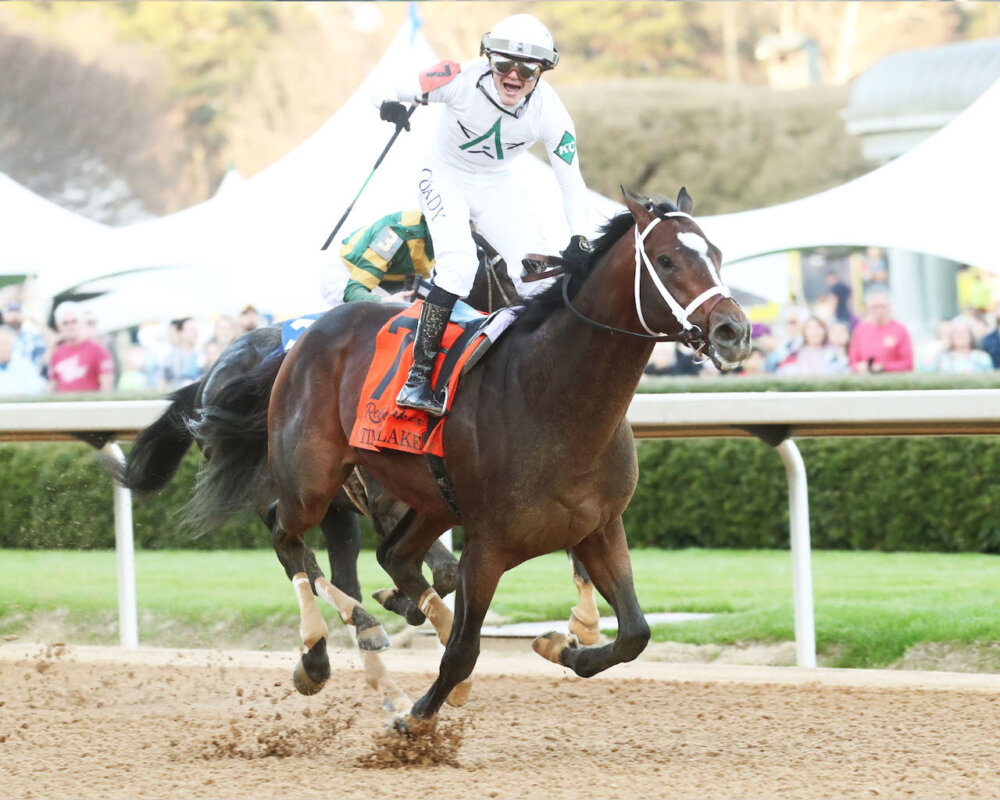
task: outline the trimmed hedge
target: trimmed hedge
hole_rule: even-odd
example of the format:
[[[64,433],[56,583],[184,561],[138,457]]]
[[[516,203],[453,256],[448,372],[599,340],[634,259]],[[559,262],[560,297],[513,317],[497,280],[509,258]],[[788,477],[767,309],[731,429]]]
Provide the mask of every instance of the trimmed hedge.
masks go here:
[[[808,474],[813,547],[820,548],[1000,553],[1000,440],[996,437],[900,438],[799,439]],[[788,542],[787,482],[779,455],[754,438],[639,441],[640,482],[624,520],[633,545],[665,547],[784,548]],[[114,546],[112,485],[94,450],[83,444],[0,444],[0,547],[35,548],[108,548]],[[192,448],[174,481],[159,495],[133,498],[136,545],[147,549],[184,548],[213,549],[270,547],[270,535],[252,512],[240,515],[212,534],[194,540],[181,528],[178,513],[191,494],[200,455]],[[1000,386],[1000,373],[949,379],[931,375],[848,377],[819,381],[732,378],[645,380],[639,391],[684,392],[991,388]],[[363,546],[373,548],[377,540],[369,520],[362,519]],[[321,547],[319,536],[309,540]]]
[[[864,438],[798,440],[808,470],[813,547],[819,548],[999,553],[1000,545],[1000,440],[994,437]],[[784,548],[788,543],[788,505],[786,476],[779,455],[755,439],[640,440],[639,444],[640,482],[624,520],[633,545],[663,547]],[[8,444],[0,447],[0,546],[23,548],[109,548],[114,546],[112,486],[93,450],[82,444]],[[212,534],[194,540],[180,527],[178,513],[190,494],[199,457],[191,452],[174,481],[159,495],[133,498],[133,511],[136,546],[151,549],[176,548],[216,549],[270,547],[270,535],[252,513],[240,515]],[[365,547],[374,547],[376,538],[368,520],[362,520]],[[310,540],[321,547],[318,534]]]
[[[114,548],[113,496],[112,483],[95,450],[81,443],[0,444],[0,547],[35,549],[61,548],[78,549]],[[136,546],[149,549],[235,549],[271,547],[270,534],[255,514],[249,511],[236,515],[215,532],[195,539],[181,525],[179,512],[191,495],[201,456],[193,447],[183,461],[176,477],[162,492],[154,495],[133,497],[133,526]],[[374,548],[377,538],[368,520],[362,519],[363,546]],[[321,549],[323,541],[318,533],[310,534],[310,543]]]
[[[959,552],[1000,553],[1000,440],[993,437],[892,438],[798,439],[808,475],[812,545],[818,549]],[[646,440],[638,443],[640,482],[623,520],[632,545],[664,547],[787,548],[789,535],[787,478],[779,455],[770,447],[754,439],[702,439],[698,440]]]

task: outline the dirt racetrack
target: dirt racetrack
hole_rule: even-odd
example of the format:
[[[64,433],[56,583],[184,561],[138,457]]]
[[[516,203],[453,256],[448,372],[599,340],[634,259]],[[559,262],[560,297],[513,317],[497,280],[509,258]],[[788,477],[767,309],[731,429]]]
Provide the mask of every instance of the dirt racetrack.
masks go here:
[[[333,652],[334,678],[321,694],[305,699],[291,689],[292,654],[10,645],[0,646],[0,796],[7,798],[368,797],[597,798],[673,797],[730,798],[1000,797],[1000,675],[663,664],[639,661],[586,681],[535,656],[482,656],[469,705],[461,709],[444,708],[438,725],[413,742],[382,734],[386,719],[375,693],[362,683],[358,657],[347,651]],[[386,661],[414,699],[429,685],[437,654],[389,652]]]

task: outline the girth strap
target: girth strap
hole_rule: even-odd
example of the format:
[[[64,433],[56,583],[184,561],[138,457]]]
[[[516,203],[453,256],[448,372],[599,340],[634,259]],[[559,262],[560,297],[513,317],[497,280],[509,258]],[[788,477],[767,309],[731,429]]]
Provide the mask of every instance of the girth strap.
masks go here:
[[[439,456],[427,452],[426,456],[429,469],[439,493],[453,514],[461,521],[461,516],[456,497],[454,487],[447,469],[445,460]]]

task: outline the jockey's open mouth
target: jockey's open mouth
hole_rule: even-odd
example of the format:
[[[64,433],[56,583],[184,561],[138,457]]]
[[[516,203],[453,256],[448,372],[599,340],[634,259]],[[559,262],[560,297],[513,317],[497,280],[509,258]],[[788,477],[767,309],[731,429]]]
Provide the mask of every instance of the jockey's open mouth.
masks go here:
[[[524,88],[524,82],[519,78],[511,78],[505,77],[500,83],[503,93],[512,99],[517,96],[520,91]]]
[[[501,94],[510,99],[515,99],[525,86],[525,82],[518,77],[513,69],[508,75],[503,77],[501,81]]]

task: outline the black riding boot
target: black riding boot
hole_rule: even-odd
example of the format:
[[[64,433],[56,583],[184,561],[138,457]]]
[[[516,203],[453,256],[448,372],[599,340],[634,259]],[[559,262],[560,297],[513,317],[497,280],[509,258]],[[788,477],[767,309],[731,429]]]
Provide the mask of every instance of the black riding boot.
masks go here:
[[[413,362],[406,382],[397,397],[396,402],[399,407],[421,410],[433,416],[443,416],[445,409],[442,401],[435,397],[430,383],[431,375],[441,340],[457,296],[434,286],[424,302],[417,327],[413,350]]]

